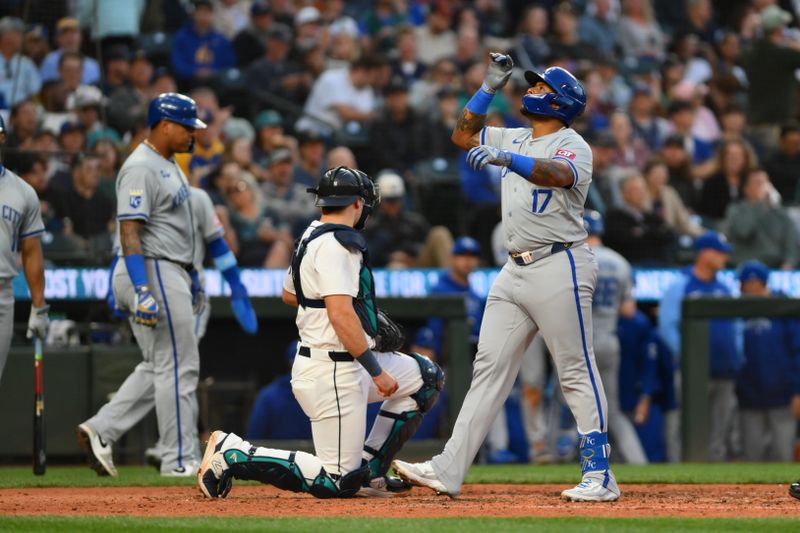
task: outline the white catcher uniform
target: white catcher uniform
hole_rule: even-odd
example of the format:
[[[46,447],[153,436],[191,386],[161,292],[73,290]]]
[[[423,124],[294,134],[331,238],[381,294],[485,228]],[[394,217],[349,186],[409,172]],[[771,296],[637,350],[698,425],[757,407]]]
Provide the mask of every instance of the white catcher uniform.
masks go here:
[[[21,240],[40,236],[44,231],[44,225],[41,216],[39,200],[33,188],[10,170],[0,164],[0,378],[2,378],[3,371],[8,355],[13,331],[14,313],[14,299],[12,281],[17,274],[17,256]]]
[[[532,252],[533,263],[519,264],[512,258],[505,264],[490,290],[482,326],[471,386],[466,396],[451,436],[442,453],[430,460],[434,473],[450,495],[458,494],[468,470],[489,429],[491,422],[509,394],[519,370],[523,354],[537,332],[541,334],[554,360],[564,396],[576,420],[581,439],[583,475],[594,475],[605,486],[613,477],[607,467],[607,410],[605,394],[593,353],[592,298],[597,278],[597,265],[593,252],[584,242],[587,235],[582,222],[583,207],[592,175],[592,150],[579,134],[568,128],[534,139],[531,130],[485,127],[480,132],[480,144],[540,159],[554,159],[566,162],[575,174],[571,188],[547,188],[532,183],[507,168],[503,168],[501,196],[502,216],[506,249],[513,254]]]
[[[189,270],[195,255],[195,225],[187,179],[174,160],[168,160],[142,142],[122,165],[116,184],[118,220],[140,220],[146,222],[140,236],[151,293],[159,305],[158,323],[154,329],[136,323],[132,318],[135,307],[135,291],[123,260],[118,261],[114,270],[112,286],[117,305],[129,314],[133,332],[142,351],[143,360],[121,386],[112,400],[85,423],[99,435],[104,442],[114,442],[147,414],[155,404],[160,442],[164,445],[161,466],[162,474],[181,474],[195,467],[199,457],[199,440],[197,434],[195,393],[199,374],[199,355],[194,330],[195,326]]]

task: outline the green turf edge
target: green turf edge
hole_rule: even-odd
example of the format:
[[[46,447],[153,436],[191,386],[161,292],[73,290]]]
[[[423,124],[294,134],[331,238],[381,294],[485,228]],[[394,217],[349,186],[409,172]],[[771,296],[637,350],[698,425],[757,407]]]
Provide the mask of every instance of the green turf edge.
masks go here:
[[[760,464],[736,463],[732,464],[660,464],[641,466],[617,465],[613,468],[621,484],[649,483],[703,483],[736,484],[741,483],[788,484],[800,478],[800,463],[768,463]],[[195,484],[194,478],[176,478],[162,477],[152,468],[136,466],[123,466],[118,469],[120,474],[118,478],[98,477],[89,467],[49,467],[45,476],[33,476],[30,467],[0,467],[0,488],[69,487],[188,486]],[[466,483],[573,484],[578,481],[580,473],[577,465],[475,465],[470,470]]]
[[[435,531],[439,533],[455,533],[484,532],[489,528],[504,532],[526,531],[562,533],[577,532],[616,532],[733,531],[800,531],[800,519],[778,518],[754,519],[600,518],[447,518],[425,519],[339,518],[283,518],[279,519],[232,517],[150,518],[115,517],[0,517],[0,531],[52,532],[76,531],[87,532],[142,531],[155,532],[196,531],[211,532],[218,531],[313,532],[338,533],[369,532],[384,533],[418,533],[422,531]]]

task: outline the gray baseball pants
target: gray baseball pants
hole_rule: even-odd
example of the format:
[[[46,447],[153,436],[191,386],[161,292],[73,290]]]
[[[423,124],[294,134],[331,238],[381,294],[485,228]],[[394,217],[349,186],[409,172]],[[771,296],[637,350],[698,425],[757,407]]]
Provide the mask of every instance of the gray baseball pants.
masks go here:
[[[7,360],[13,333],[14,313],[14,301],[12,283],[10,278],[0,278],[0,382],[2,379],[3,371]]]

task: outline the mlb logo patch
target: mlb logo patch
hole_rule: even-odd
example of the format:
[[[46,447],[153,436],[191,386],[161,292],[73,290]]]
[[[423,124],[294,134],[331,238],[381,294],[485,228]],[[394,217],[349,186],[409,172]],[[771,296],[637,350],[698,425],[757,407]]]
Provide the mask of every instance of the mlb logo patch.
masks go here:
[[[576,156],[575,153],[571,151],[563,149],[559,149],[555,151],[554,157],[563,157],[573,161]]]
[[[136,209],[141,205],[143,192],[142,190],[129,190],[129,204],[132,208]]]

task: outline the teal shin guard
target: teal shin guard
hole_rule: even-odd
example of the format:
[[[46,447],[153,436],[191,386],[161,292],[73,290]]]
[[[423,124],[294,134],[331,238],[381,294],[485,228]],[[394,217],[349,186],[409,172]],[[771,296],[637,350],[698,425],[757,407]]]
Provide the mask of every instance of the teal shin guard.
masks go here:
[[[397,413],[380,410],[378,416],[393,419],[394,421],[387,437],[378,450],[365,445],[364,450],[373,457],[367,462],[371,479],[386,475],[395,456],[406,442],[411,438],[418,428],[422,421],[423,413],[417,410]]]

